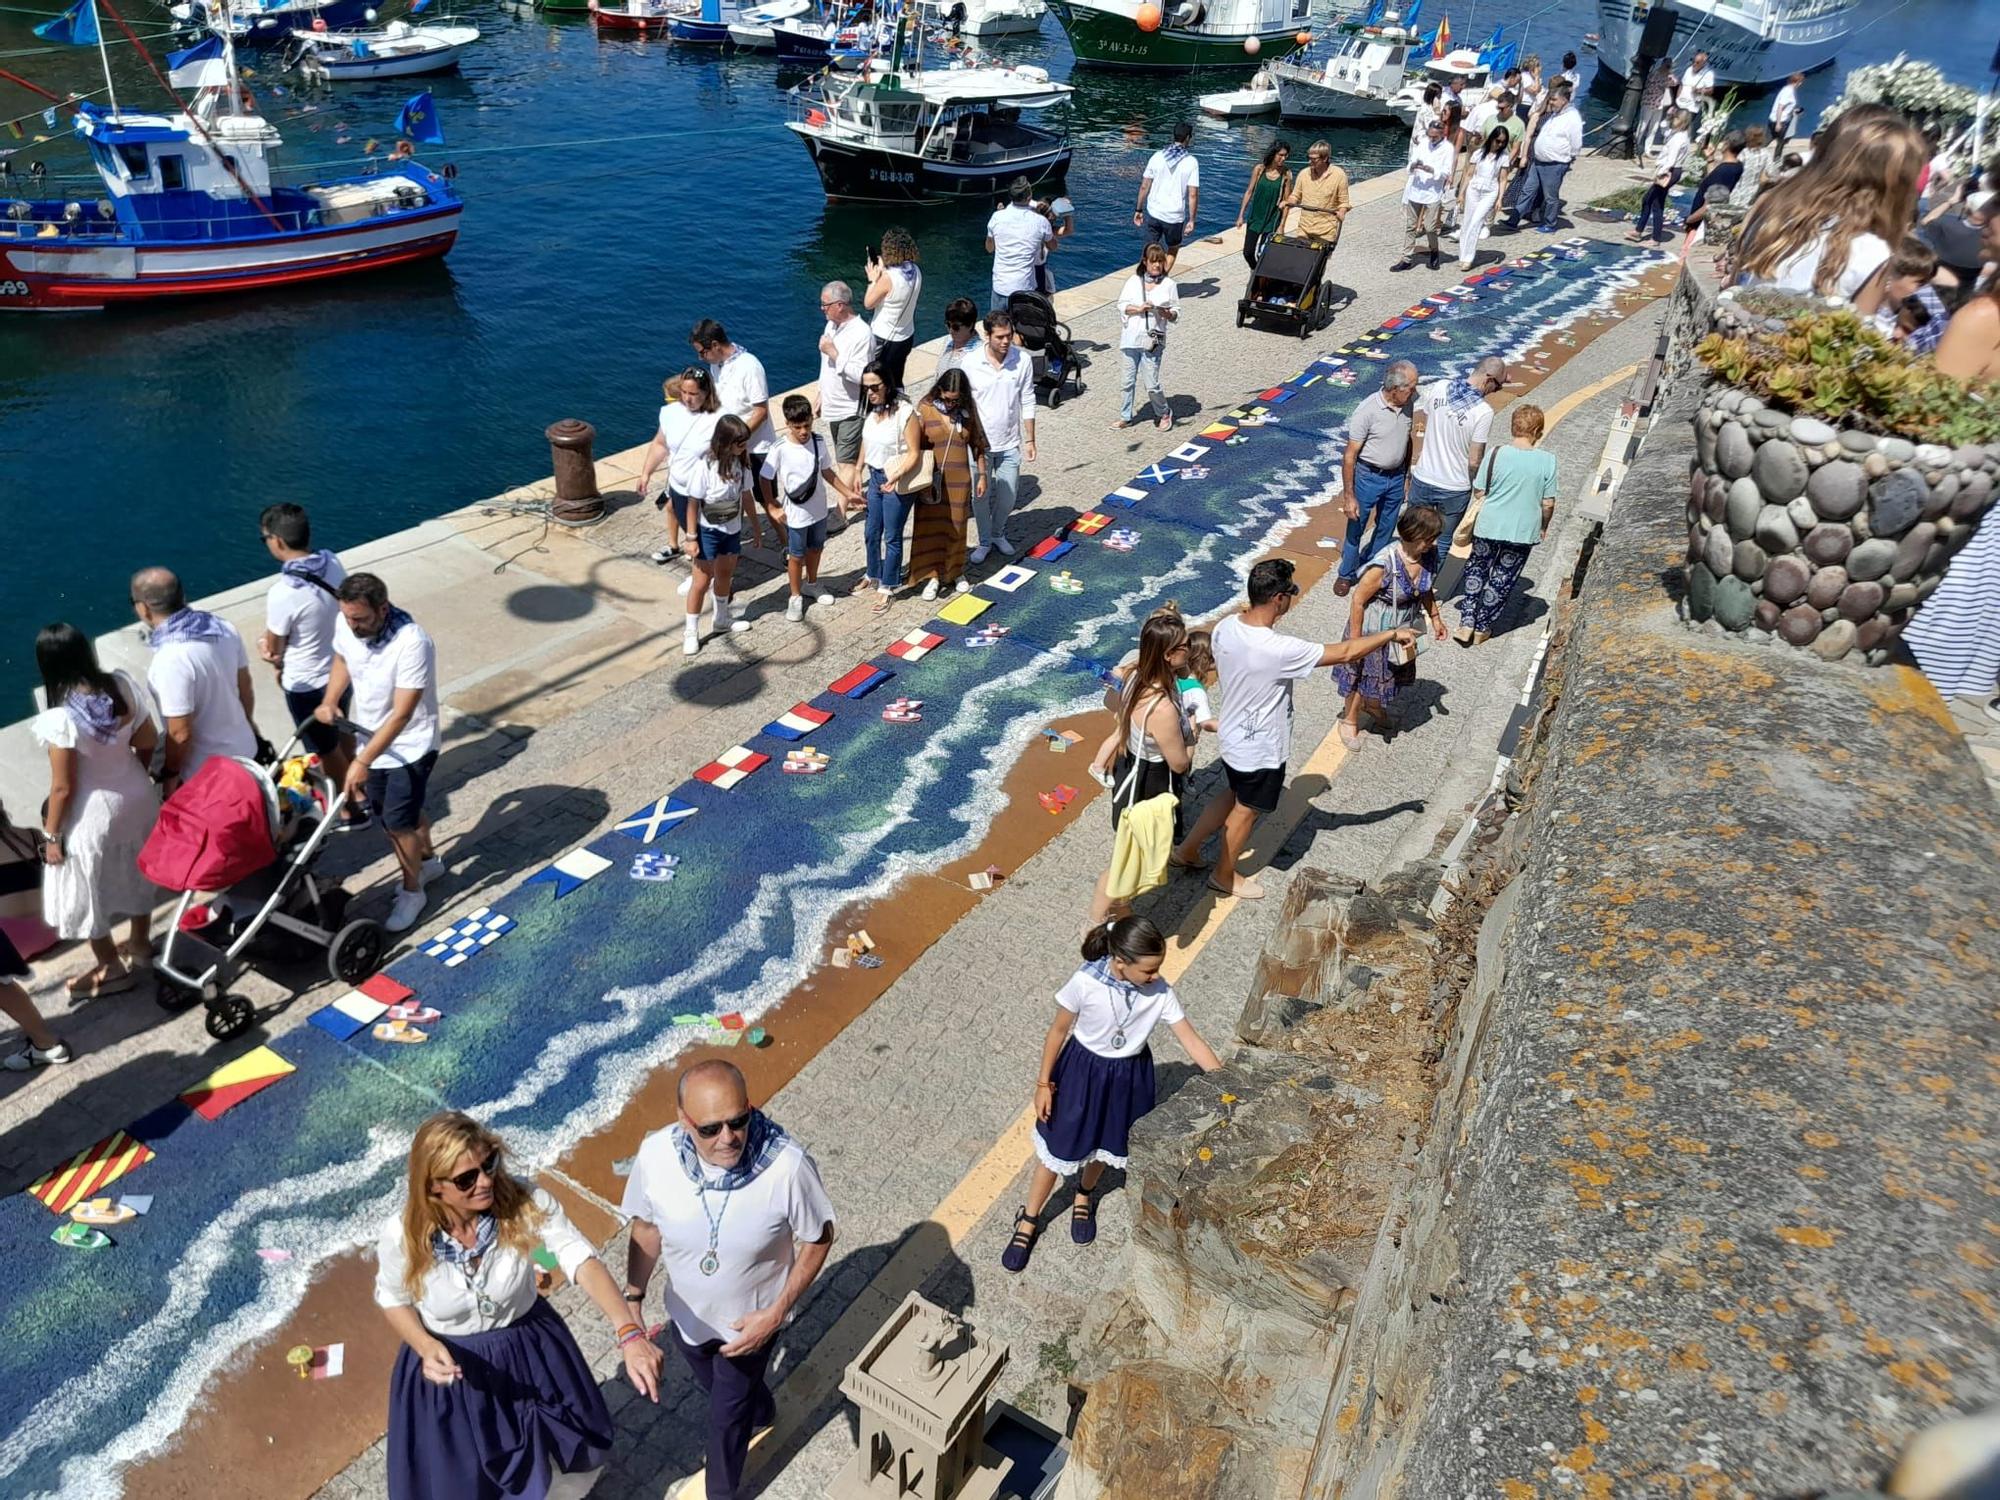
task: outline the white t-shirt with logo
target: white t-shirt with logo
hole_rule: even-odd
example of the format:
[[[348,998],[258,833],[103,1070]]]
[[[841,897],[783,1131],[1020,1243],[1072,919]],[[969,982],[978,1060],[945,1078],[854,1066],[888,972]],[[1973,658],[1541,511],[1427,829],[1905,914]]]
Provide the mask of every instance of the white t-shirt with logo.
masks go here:
[[[440,736],[435,643],[414,619],[402,626],[391,640],[374,650],[353,632],[343,615],[335,625],[334,648],[348,668],[353,690],[352,720],[370,735],[391,716],[397,691],[419,689],[420,699],[405,727],[373,764],[384,769],[412,765],[440,746]]]
[[[190,718],[191,740],[178,774],[186,781],[208,760],[218,755],[254,757],[257,737],[245,714],[239,692],[239,673],[248,670],[248,656],[240,634],[232,628],[226,639],[174,642],[157,649],[147,673],[148,685],[163,718]]]
[[[1175,1025],[1185,1020],[1184,1011],[1171,984],[1160,978],[1143,987],[1121,984],[1108,976],[1108,966],[1088,963],[1073,974],[1056,996],[1057,1005],[1077,1016],[1071,1033],[1078,1043],[1101,1057],[1118,1058],[1136,1055],[1148,1045],[1150,1034],[1158,1024]]]
[[[1042,215],[1027,207],[1010,204],[999,209],[990,217],[987,232],[994,245],[992,288],[996,301],[1014,292],[1034,290],[1036,283],[1036,269],[1048,246],[1054,243],[1054,229]]]
[[[793,1268],[797,1241],[816,1242],[836,1219],[815,1162],[796,1141],[787,1142],[776,1159],[748,1185],[728,1192],[698,1192],[679,1161],[674,1139],[678,1125],[650,1134],[641,1145],[626,1184],[620,1211],[629,1218],[643,1218],[660,1231],[664,1304],[681,1339],[689,1345],[736,1339],[735,1322],[776,1303]],[[712,1274],[703,1274],[700,1264],[709,1253],[712,1238],[718,1265]],[[711,1182],[724,1174],[702,1162],[704,1174]]]
[[[1246,624],[1240,615],[1231,615],[1214,627],[1211,643],[1218,670],[1221,699],[1218,736],[1221,756],[1228,766],[1240,772],[1282,768],[1289,756],[1293,712],[1292,683],[1310,676],[1320,662],[1322,646],[1264,627]]]
[[[699,478],[699,466],[709,455],[715,427],[722,412],[697,413],[681,402],[670,402],[660,408],[659,427],[668,455],[667,474],[669,487],[678,494],[688,495]]]
[[[788,527],[803,529],[825,520],[828,513],[828,500],[823,473],[832,456],[831,450],[819,441],[817,433],[807,445],[799,445],[788,434],[779,438],[770,448],[761,467],[762,477],[773,482],[783,504],[785,521]],[[793,501],[792,494],[803,488],[809,478],[813,488],[802,503]]]
[[[1188,194],[1199,187],[1200,178],[1198,161],[1191,151],[1183,151],[1176,160],[1169,163],[1165,149],[1153,153],[1144,174],[1151,184],[1145,204],[1145,213],[1158,222],[1171,225],[1184,222],[1188,216]]]
[[[1488,442],[1494,417],[1493,407],[1483,399],[1461,415],[1451,412],[1446,397],[1451,381],[1443,378],[1420,390],[1415,409],[1427,418],[1421,452],[1411,472],[1413,478],[1443,489],[1468,492],[1471,488],[1470,447]]]
[[[266,630],[285,641],[279,685],[289,692],[323,688],[329,680],[333,658],[333,628],[340,611],[334,594],[312,582],[280,576],[267,593]],[[335,590],[348,576],[338,559],[330,559],[321,577]]]
[[[708,366],[714,384],[721,413],[737,416],[746,420],[750,411],[761,404],[767,408],[764,418],[750,433],[750,453],[762,454],[773,442],[773,428],[768,408],[770,399],[766,373],[760,359],[739,347],[721,363]]]

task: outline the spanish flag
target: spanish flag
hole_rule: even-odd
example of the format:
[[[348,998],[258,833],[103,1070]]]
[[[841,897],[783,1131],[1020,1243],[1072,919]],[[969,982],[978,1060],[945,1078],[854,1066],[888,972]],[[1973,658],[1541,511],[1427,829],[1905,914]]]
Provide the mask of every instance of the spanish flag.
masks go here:
[[[1434,40],[1432,55],[1434,59],[1443,59],[1451,50],[1451,38],[1448,15],[1442,18]]]

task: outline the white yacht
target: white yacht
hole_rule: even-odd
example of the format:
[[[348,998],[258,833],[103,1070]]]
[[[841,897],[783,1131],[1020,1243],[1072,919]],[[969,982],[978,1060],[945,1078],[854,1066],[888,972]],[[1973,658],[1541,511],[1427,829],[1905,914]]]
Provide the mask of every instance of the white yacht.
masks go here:
[[[925,25],[957,35],[979,39],[1005,35],[1033,34],[1039,31],[1048,7],[1044,0],[919,0]]]
[[[1424,51],[1413,36],[1399,25],[1344,36],[1324,62],[1275,62],[1269,67],[1278,91],[1281,118],[1288,120],[1385,121],[1398,117],[1394,102],[1413,61]]]
[[[1685,60],[1697,50],[1707,50],[1720,87],[1736,85],[1759,87],[1777,85],[1793,72],[1809,73],[1830,63],[1854,24],[1860,0],[1673,0],[1677,18],[1670,56]],[[1598,52],[1601,67],[1623,78],[1637,52],[1646,19],[1657,0],[1598,0],[1601,34]]]

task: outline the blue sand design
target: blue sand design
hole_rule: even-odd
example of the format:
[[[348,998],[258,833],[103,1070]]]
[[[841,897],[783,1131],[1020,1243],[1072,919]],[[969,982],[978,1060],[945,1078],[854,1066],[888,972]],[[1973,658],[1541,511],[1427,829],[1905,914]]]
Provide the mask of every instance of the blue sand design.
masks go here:
[[[757,777],[732,794],[689,780],[587,846],[635,875],[647,846],[671,832],[674,879],[591,879],[561,902],[502,893],[493,904],[515,918],[507,937],[458,968],[407,952],[389,972],[450,1018],[423,1047],[386,1048],[300,1026],[285,1041],[298,1072],[208,1124],[174,1100],[128,1127],[158,1153],[132,1184],[157,1196],[152,1211],[96,1256],[46,1249],[49,1210],[20,1192],[0,1201],[0,1234],[15,1247],[15,1293],[0,1312],[0,1396],[14,1415],[0,1445],[0,1494],[78,1497],[118,1492],[124,1467],[168,1443],[224,1364],[295,1311],[312,1276],[331,1258],[366,1242],[397,1201],[409,1131],[444,1105],[468,1110],[504,1134],[521,1161],[547,1163],[614,1119],[647,1076],[691,1045],[718,1040],[717,1015],[737,1011],[753,1022],[822,964],[834,916],[973,849],[1002,805],[1006,772],[1050,721],[1098,704],[1103,673],[1130,649],[1144,613],[1170,596],[1196,618],[1234,603],[1250,566],[1282,530],[1330,497],[1345,418],[1375,377],[1342,387],[1322,362],[1286,383],[1285,423],[1245,429],[1242,445],[1200,439],[1211,479],[1134,489],[1125,504],[1140,535],[1132,552],[1087,547],[1068,560],[1088,586],[1079,596],[1036,587],[1001,596],[973,627],[928,622],[947,642],[914,664],[883,654],[868,665],[929,705],[923,724],[893,725],[829,692],[810,702],[836,714],[811,740],[836,761],[827,775]],[[1410,351],[1428,374],[1469,368],[1481,353],[1511,353],[1561,322],[1603,308],[1662,257],[1625,246],[1594,246],[1583,261],[1547,260],[1480,284],[1476,309],[1441,308],[1439,317],[1474,316],[1481,336],[1441,358],[1421,322],[1368,348]],[[263,1262],[257,1248],[288,1250],[291,1260]]]

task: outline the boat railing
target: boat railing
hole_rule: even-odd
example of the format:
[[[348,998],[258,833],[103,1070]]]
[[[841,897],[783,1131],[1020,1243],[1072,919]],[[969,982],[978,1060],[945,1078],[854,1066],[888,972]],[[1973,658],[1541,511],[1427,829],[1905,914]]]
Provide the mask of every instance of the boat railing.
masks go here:
[[[0,202],[0,240],[36,240],[65,243],[122,240],[135,244],[158,243],[178,244],[222,242],[270,233],[293,233],[344,227],[396,217],[434,206],[428,194],[408,203],[377,200],[365,206],[368,211],[352,218],[329,207],[287,208],[266,205],[262,212],[245,205],[224,213],[167,213],[130,223],[105,215],[96,203]]]

